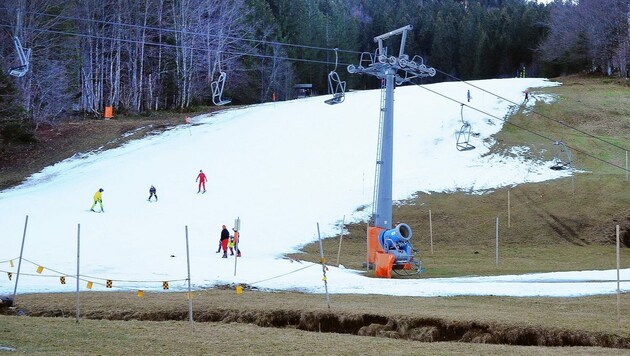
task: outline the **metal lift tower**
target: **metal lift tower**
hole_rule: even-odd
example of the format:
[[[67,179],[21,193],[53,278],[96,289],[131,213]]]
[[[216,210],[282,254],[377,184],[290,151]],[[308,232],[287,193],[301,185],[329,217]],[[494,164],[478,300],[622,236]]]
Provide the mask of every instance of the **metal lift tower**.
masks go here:
[[[407,35],[413,27],[409,25],[376,37],[373,40],[379,44],[374,56],[370,53],[362,53],[359,66],[349,65],[347,70],[351,73],[372,75],[385,82],[381,92],[381,99],[379,137],[377,152],[373,208],[371,220],[372,226],[368,228],[367,245],[368,251],[366,265],[374,268],[376,276],[390,278],[392,271],[403,275],[418,274],[422,271],[421,261],[415,257],[416,251],[409,241],[412,235],[411,228],[406,224],[402,223],[392,228],[392,195],[394,88],[415,78],[434,76],[436,72],[434,68],[425,67],[421,56],[415,56],[410,60],[408,55],[404,51]],[[383,46],[383,41],[397,35],[402,35],[398,57],[392,55],[388,57],[387,48]]]
[[[374,226],[388,229],[392,227],[392,194],[393,128],[394,106],[394,86],[409,81],[414,78],[434,76],[436,72],[434,68],[430,68],[425,66],[421,57],[415,55],[411,61],[404,51],[408,31],[412,29],[411,24],[376,37],[373,40],[379,44],[374,56],[369,53],[364,53],[359,66],[349,65],[347,70],[351,73],[374,75],[385,82],[381,99],[380,131],[377,155],[373,220]],[[397,35],[402,36],[398,57],[394,55],[387,57],[387,48],[383,46],[383,41]],[[362,64],[369,64],[365,68]]]

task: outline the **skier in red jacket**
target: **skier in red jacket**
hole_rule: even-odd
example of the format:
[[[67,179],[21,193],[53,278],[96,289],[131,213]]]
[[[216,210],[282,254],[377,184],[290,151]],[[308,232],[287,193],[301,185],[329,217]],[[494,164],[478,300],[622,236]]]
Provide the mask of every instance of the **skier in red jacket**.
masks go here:
[[[202,172],[204,171],[200,170],[198,175],[196,179],[196,183],[197,181],[199,182],[198,187],[198,193],[202,192],[201,191],[202,186],[203,188],[203,193],[207,192],[206,191],[206,187],[205,184],[207,180],[206,175]]]

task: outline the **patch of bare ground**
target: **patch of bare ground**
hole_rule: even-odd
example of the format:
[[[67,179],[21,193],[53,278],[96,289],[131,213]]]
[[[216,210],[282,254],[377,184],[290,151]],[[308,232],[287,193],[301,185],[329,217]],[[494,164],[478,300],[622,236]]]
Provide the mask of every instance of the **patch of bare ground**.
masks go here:
[[[78,154],[114,148],[119,146],[131,140],[139,139],[149,135],[161,132],[185,123],[186,117],[217,111],[215,106],[196,113],[163,112],[155,113],[150,116],[130,116],[120,115],[111,120],[95,119],[69,119],[54,125],[39,125],[35,131],[33,141],[24,143],[0,141],[0,189],[5,189],[19,184],[30,175],[58,162]]]
[[[215,289],[196,292],[193,297],[194,309],[193,316],[195,323],[212,323],[254,325],[267,328],[289,329],[322,333],[331,333],[424,342],[445,342],[552,347],[564,347],[573,346],[630,349],[630,337],[626,328],[616,329],[614,317],[610,315],[612,297],[570,298],[511,298],[489,297],[429,298],[347,295],[332,295],[331,308],[327,308],[322,296],[292,292],[265,292],[246,286],[242,295],[235,295],[233,287],[229,289]],[[130,292],[81,293],[81,318],[92,320],[169,322],[170,321],[188,321],[188,304],[183,293],[149,293],[140,299]],[[0,308],[0,313],[37,317],[72,319],[76,317],[76,295],[72,293],[19,295],[14,309]],[[621,307],[626,307],[630,302],[624,299]]]

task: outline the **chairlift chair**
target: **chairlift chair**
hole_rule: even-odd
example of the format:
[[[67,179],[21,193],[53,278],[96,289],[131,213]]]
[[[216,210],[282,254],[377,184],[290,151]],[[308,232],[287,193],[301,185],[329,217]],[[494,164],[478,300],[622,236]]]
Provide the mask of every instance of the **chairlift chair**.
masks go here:
[[[561,141],[555,141],[554,144],[554,157],[552,166],[550,168],[553,170],[559,170],[570,169],[572,166],[572,161],[571,154],[565,143]]]
[[[462,123],[463,123],[460,129],[457,133],[456,147],[458,151],[466,151],[474,149],[476,147],[469,143],[470,138],[472,129],[470,123],[464,120],[463,116],[463,112],[464,104],[461,104],[461,109],[460,114]]]
[[[20,62],[20,66],[11,67],[9,70],[9,75],[17,77],[21,77],[25,75],[29,70],[30,62],[31,49],[29,48],[25,49],[23,48],[19,39],[17,36],[14,36],[13,39],[17,54]]]
[[[332,98],[325,100],[325,104],[333,105],[341,103],[345,100],[345,95],[346,83],[345,81],[341,81],[339,76],[336,71],[331,71],[328,75],[328,79],[329,91],[333,94]]]
[[[215,63],[215,69],[219,70],[219,75],[217,79],[211,82],[212,100],[216,106],[220,106],[225,105],[231,103],[231,99],[226,99],[222,97],[226,79],[227,75],[221,68],[220,53],[217,56],[217,60]]]
[[[345,99],[346,82],[341,80],[337,71],[338,59],[337,48],[335,48],[335,66],[333,70],[328,74],[328,83],[329,93],[333,94],[332,98],[325,100],[325,103],[331,105],[342,103]]]

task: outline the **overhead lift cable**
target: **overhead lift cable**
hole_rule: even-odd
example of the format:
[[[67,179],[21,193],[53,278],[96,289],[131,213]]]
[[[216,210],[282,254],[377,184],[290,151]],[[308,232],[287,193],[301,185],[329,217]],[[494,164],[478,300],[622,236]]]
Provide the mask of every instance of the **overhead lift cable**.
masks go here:
[[[230,54],[235,56],[248,56],[252,57],[272,59],[321,64],[330,65],[334,64],[334,63],[327,61],[298,58],[278,56],[268,55],[253,53],[243,52],[232,50],[225,50],[221,51],[212,49],[190,46],[183,46],[165,43],[161,43],[146,41],[141,41],[121,38],[117,38],[106,36],[94,35],[72,32],[48,29],[43,29],[32,27],[25,27],[25,29],[35,31],[46,33],[51,33],[67,35],[88,38],[107,40],[125,42],[123,43],[145,44],[143,45],[171,48],[184,48],[197,51],[204,52],[216,53],[220,52]],[[9,28],[12,26],[0,24],[0,27]],[[341,65],[348,65],[348,63],[338,63]],[[325,49],[329,51],[334,49]]]
[[[467,106],[471,109],[488,116],[502,121],[506,123],[544,139],[555,143],[558,141],[542,134],[509,121],[509,120],[502,118],[477,108],[471,106]],[[601,158],[595,156],[583,150],[565,144],[565,146],[588,157],[592,158],[603,163],[620,169],[624,171],[628,171],[626,168]],[[458,100],[451,97],[447,95],[440,93],[425,86],[420,84],[414,84],[417,86],[432,93],[459,104],[465,104]]]
[[[73,20],[93,23],[97,23],[109,25],[122,26],[141,29],[161,31],[173,33],[184,33],[188,35],[195,35],[205,37],[211,37],[241,41],[255,42],[256,43],[270,45],[278,45],[287,47],[291,47],[327,51],[333,51],[354,54],[360,54],[361,52],[349,50],[343,50],[335,48],[330,48],[315,46],[294,44],[274,41],[254,39],[243,37],[216,35],[203,32],[186,31],[174,29],[142,25],[129,24],[120,22],[116,22],[71,16],[57,15],[39,12],[28,11],[25,13],[41,16],[53,17],[58,19]],[[0,9],[8,9],[5,7],[0,7]]]
[[[555,119],[534,110],[531,110],[531,112],[544,118],[550,120],[563,126],[578,132],[592,138],[624,151],[629,151],[630,149],[623,147],[612,142],[606,140],[582,130],[576,127],[569,125],[564,122],[560,120]],[[457,80],[470,86],[474,88],[484,92],[515,105],[521,105],[513,101],[498,94],[489,91],[476,85],[456,77],[443,71],[438,70],[436,71],[447,76],[451,79]]]

